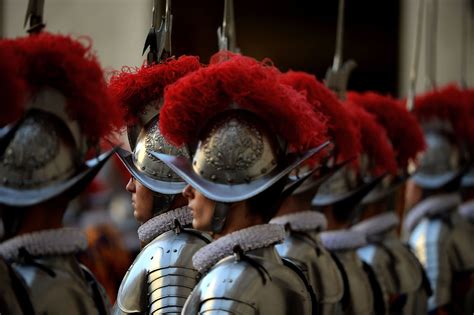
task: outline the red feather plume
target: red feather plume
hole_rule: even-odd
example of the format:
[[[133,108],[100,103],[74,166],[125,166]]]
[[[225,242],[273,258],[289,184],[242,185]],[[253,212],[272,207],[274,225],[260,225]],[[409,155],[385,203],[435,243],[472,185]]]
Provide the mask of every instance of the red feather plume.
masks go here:
[[[349,101],[346,101],[345,106],[359,126],[362,146],[362,153],[367,155],[370,161],[370,167],[369,171],[375,176],[381,175],[385,173],[396,174],[397,170],[397,165],[395,157],[395,153],[391,145],[385,130],[377,121],[375,116],[366,111],[361,107],[356,105]]]
[[[165,62],[151,66],[143,66],[139,68],[132,69],[128,67],[124,67],[121,72],[116,72],[110,81],[109,90],[116,98],[125,111],[125,123],[130,124],[134,123],[141,113],[142,114],[146,106],[152,102],[160,99],[163,95],[166,86],[173,83],[185,75],[200,68],[199,58],[192,56],[183,56],[177,59],[171,59]]]
[[[325,141],[326,129],[324,122],[315,115],[311,105],[306,101],[305,97],[290,87],[280,84],[277,79],[277,70],[269,64],[259,62],[251,58],[238,55],[230,55],[226,61],[210,65],[186,76],[174,84],[167,87],[165,94],[164,106],[161,111],[160,127],[163,134],[174,145],[180,146],[186,143],[193,142],[209,118],[220,112],[230,108],[231,103],[235,102],[239,107],[253,112],[266,121],[275,132],[287,141],[292,151],[303,151],[321,144]]]
[[[96,140],[111,133],[120,127],[122,113],[108,92],[102,69],[91,49],[90,42],[86,45],[67,36],[42,33],[37,35],[17,39],[12,42],[23,58],[23,75],[27,83],[30,94],[34,94],[42,88],[49,87],[57,90],[63,94],[67,100],[66,111],[71,120],[77,121],[82,131],[88,138]]]
[[[0,40],[0,98],[2,102],[2,112],[0,116],[0,128],[19,119],[23,113],[24,107],[26,84],[21,74],[21,68],[23,64],[23,61],[14,48],[11,40]]]
[[[364,108],[368,112],[375,116],[379,124],[383,126],[386,131],[396,155],[398,166],[402,169],[406,169],[410,160],[415,159],[418,153],[424,150],[426,145],[424,140],[424,136],[420,126],[415,117],[397,100],[389,96],[385,96],[374,92],[356,93],[358,92],[349,92],[347,97],[349,101]]]
[[[335,94],[323,84],[317,80],[315,76],[302,72],[289,71],[279,76],[279,82],[289,85],[304,95],[313,107],[316,112],[321,113],[325,116],[327,120],[326,124],[328,129],[328,133],[337,150],[339,160],[348,160],[357,157],[361,150],[360,135],[358,128],[351,116],[337,98]]]
[[[457,138],[461,140],[467,140],[469,137],[469,126],[472,122],[469,113],[469,107],[462,90],[457,85],[449,85],[442,88],[431,91],[416,97],[415,102],[415,106],[413,112],[417,119],[422,123],[432,120],[437,120],[449,122]]]

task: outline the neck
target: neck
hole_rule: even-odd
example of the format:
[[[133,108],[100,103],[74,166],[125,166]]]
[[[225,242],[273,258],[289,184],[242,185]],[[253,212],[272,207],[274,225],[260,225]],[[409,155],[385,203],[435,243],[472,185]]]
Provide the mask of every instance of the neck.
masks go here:
[[[227,216],[226,222],[222,231],[218,233],[214,233],[212,236],[214,240],[218,239],[226,235],[236,231],[256,225],[264,224],[265,222],[260,216],[252,214],[247,207],[245,202],[240,202],[233,205],[232,206]]]
[[[16,235],[20,235],[37,231],[44,230],[53,229],[57,229],[63,227],[62,221],[63,217],[67,204],[62,203],[57,201],[51,201],[49,202],[40,204],[29,207],[24,216],[22,220]]]
[[[304,198],[299,198],[299,196],[294,196],[292,195],[285,199],[285,200],[279,209],[277,215],[275,216],[279,216],[298,212],[310,210],[311,208],[311,199],[307,200],[303,199]]]

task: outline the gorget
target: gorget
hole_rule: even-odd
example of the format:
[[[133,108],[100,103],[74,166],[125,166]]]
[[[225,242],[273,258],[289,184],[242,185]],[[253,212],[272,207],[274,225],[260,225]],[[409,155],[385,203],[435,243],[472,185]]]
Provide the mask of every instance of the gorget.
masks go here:
[[[74,228],[62,228],[58,229],[53,229],[34,232],[17,236],[5,241],[0,244],[0,256],[7,260],[14,260],[19,258],[21,248],[24,248],[32,257],[45,256],[62,255],[75,254],[86,249],[87,247],[87,239],[85,235],[80,229]]]
[[[470,200],[460,205],[459,210],[460,215],[464,218],[471,221],[474,221],[474,200]]]
[[[337,251],[354,250],[366,245],[367,243],[365,235],[361,232],[352,230],[335,230],[333,231],[328,231],[320,233],[320,238],[325,248],[331,251]]]
[[[380,240],[386,233],[392,230],[399,225],[400,221],[397,215],[393,212],[387,212],[370,218],[363,221],[355,225],[350,229],[364,233],[366,237],[369,242],[374,241]]]
[[[284,240],[285,236],[285,232],[284,227],[276,224],[264,224],[253,226],[233,232],[218,239],[210,244],[205,246],[195,253],[192,259],[194,267],[200,272],[202,273],[208,270],[219,261],[224,258],[234,254],[234,249],[236,246],[240,246],[244,253],[249,251],[266,247]]]
[[[411,232],[420,221],[425,217],[429,217],[454,210],[461,204],[461,197],[459,193],[451,193],[449,194],[445,194],[434,196],[429,197],[419,203],[413,208],[409,212],[406,216],[404,224],[404,228],[406,232]]]
[[[167,212],[152,218],[147,221],[141,225],[138,229],[138,236],[141,241],[147,243],[162,234],[175,228],[175,219],[183,226],[188,225],[192,223],[193,217],[191,210],[186,206],[184,207],[178,208]]]
[[[269,222],[272,224],[277,224],[285,226],[289,225],[291,230],[300,232],[307,231],[321,230],[325,230],[327,226],[327,221],[325,217],[322,213],[317,212],[308,210],[309,211],[305,211],[279,216],[274,218]]]

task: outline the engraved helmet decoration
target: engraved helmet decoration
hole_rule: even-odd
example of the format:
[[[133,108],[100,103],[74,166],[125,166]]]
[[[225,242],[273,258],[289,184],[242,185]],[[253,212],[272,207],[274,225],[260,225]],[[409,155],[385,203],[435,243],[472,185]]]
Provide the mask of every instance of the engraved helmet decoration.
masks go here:
[[[277,71],[273,66],[261,63],[251,58],[225,52],[227,58],[222,58],[222,53],[216,54],[212,60],[221,60],[189,75],[168,88],[161,113],[160,126],[164,136],[172,143],[179,145],[186,144],[194,149],[192,163],[185,158],[156,153],[152,153],[161,159],[188,183],[210,199],[222,203],[232,203],[248,199],[264,191],[280,180],[286,178],[289,172],[325,146],[324,140],[326,130],[325,125],[314,112],[303,96],[289,87],[279,83],[277,79]]]
[[[387,95],[383,95],[373,92],[358,93],[356,92],[348,92],[348,100],[355,105],[361,107],[374,116],[379,124],[384,127],[392,147],[394,151],[397,164],[397,168],[395,173],[387,174],[381,182],[363,199],[362,203],[370,203],[375,202],[390,195],[398,187],[402,184],[409,175],[408,165],[416,165],[419,157],[425,147],[425,142],[423,133],[419,124],[416,119],[406,108],[401,102]],[[370,181],[376,176],[369,172],[362,175],[366,182]]]
[[[378,124],[374,116],[358,106],[346,101],[343,106],[344,110],[348,111],[355,123],[358,129],[358,136],[361,142],[361,151],[357,159],[354,163],[345,165],[326,181],[321,186],[316,195],[312,201],[312,205],[316,207],[341,204],[355,206],[380,182],[386,173],[396,173],[396,167],[395,155],[386,133],[382,126]],[[371,173],[374,177],[367,181],[364,181],[363,174]]]
[[[181,178],[174,173],[169,167],[150,153],[153,151],[171,155],[181,156],[187,159],[191,158],[185,146],[177,147],[172,145],[163,137],[158,127],[159,122],[164,90],[166,86],[173,83],[187,74],[200,68],[198,57],[188,56],[183,56],[177,59],[171,59],[164,62],[142,67],[134,71],[125,69],[112,77],[109,86],[109,90],[118,100],[126,112],[124,121],[127,126],[127,134],[132,152],[119,148],[117,154],[132,176],[149,189],[159,194],[172,195],[181,193],[185,185]]]
[[[453,184],[457,185],[458,182],[468,169],[468,165],[467,161],[468,157],[466,147],[468,143],[471,122],[471,117],[466,100],[458,86],[450,85],[443,88],[437,89],[416,97],[413,113],[421,125],[424,133],[427,146],[426,151],[420,161],[420,165],[417,171],[412,177],[416,184],[425,189],[438,189]]]
[[[5,118],[1,120],[2,127],[0,147],[0,203],[10,206],[23,207],[43,202],[65,193],[70,194],[71,198],[88,184],[113,152],[99,153],[99,140],[111,134],[119,126],[121,113],[108,93],[102,71],[89,46],[65,36],[42,33],[30,37],[1,41],[0,45],[2,52],[7,46],[15,51],[16,57],[8,60],[14,64],[16,71],[7,73],[13,81],[18,80],[22,82],[24,87],[20,92],[23,96],[21,102],[12,102],[16,95],[10,95],[9,99],[3,99]]]

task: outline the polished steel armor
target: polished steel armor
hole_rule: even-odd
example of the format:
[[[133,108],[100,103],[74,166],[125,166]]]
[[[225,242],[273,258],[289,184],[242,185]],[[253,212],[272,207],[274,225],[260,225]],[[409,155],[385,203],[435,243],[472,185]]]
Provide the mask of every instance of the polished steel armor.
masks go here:
[[[428,302],[428,310],[430,311],[442,306],[445,306],[453,301],[452,290],[456,276],[462,274],[466,277],[472,277],[472,272],[474,269],[474,252],[471,247],[474,242],[472,225],[460,217],[455,208],[450,211],[446,211],[433,216],[426,216],[421,219],[418,224],[414,227],[409,236],[409,244],[425,269],[428,278],[432,287],[433,293]]]
[[[92,286],[97,286],[97,283],[89,283],[89,277],[77,262],[73,255],[59,255],[40,258],[36,258],[34,264],[16,261],[11,264],[15,270],[21,277],[29,289],[31,302],[37,314],[63,314],[63,313],[80,315],[85,314],[107,314],[109,307],[104,295],[100,295],[99,290],[95,290]],[[90,295],[92,291],[96,295]]]
[[[344,286],[341,274],[336,264],[331,255],[322,245],[316,230],[312,231],[294,231],[290,230],[288,235],[283,243],[275,246],[280,256],[289,258],[298,265],[305,275],[314,291],[318,306],[317,314],[335,314],[344,292]]]
[[[163,233],[157,237],[146,246],[142,250],[128,270],[122,282],[118,294],[113,314],[154,313],[180,313],[186,299],[198,281],[198,272],[192,265],[192,257],[195,252],[210,242],[210,237],[198,231],[189,229],[174,229]]]
[[[423,271],[421,266],[417,259],[406,246],[401,243],[396,234],[395,227],[389,229],[368,237],[369,244],[357,250],[358,256],[372,267],[382,288],[386,305],[391,305],[390,313],[405,314],[425,314],[427,311],[426,306],[428,295],[427,289],[423,281]],[[397,302],[392,306],[389,302],[395,302],[394,298],[401,300],[406,297],[406,303]]]
[[[301,278],[291,269],[285,266],[273,246],[269,246],[244,253],[253,263],[230,256],[219,261],[201,280],[195,288],[186,303],[182,314],[218,313],[224,314],[311,314],[311,299]]]

